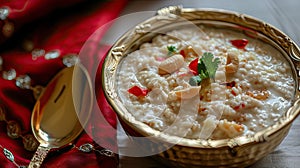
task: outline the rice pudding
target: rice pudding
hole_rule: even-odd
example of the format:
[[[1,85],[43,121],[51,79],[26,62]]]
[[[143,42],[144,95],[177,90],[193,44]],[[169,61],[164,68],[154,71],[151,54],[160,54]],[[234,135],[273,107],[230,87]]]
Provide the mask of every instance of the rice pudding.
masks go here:
[[[251,135],[274,124],[291,105],[295,90],[295,84],[290,66],[279,51],[260,40],[251,38],[235,31],[200,26],[196,29],[180,29],[171,31],[165,34],[154,37],[151,42],[142,44],[139,49],[127,55],[122,61],[118,68],[117,86],[120,99],[131,114],[138,120],[153,128],[168,134],[193,139],[220,139],[231,138],[243,135]],[[203,72],[199,67],[202,59],[205,64]],[[209,74],[207,78],[203,78],[204,74]],[[207,63],[205,59],[212,62]],[[209,73],[215,69],[214,73]]]

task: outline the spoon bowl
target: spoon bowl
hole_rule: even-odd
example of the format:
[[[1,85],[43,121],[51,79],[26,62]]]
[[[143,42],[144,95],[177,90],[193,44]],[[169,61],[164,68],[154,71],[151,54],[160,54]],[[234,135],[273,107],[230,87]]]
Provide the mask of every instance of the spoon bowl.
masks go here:
[[[92,90],[91,83],[85,68],[79,64],[74,67],[66,68],[62,70],[51,80],[38,99],[32,112],[31,123],[33,134],[40,143],[40,145],[30,163],[29,167],[40,167],[49,150],[53,148],[58,148],[72,142],[82,131],[84,126],[89,118],[93,103],[92,98]],[[81,120],[79,121],[78,116]]]

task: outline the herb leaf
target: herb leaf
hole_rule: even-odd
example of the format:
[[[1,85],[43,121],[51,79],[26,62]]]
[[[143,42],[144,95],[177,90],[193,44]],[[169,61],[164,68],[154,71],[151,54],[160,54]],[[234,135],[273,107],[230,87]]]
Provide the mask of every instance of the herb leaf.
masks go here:
[[[177,46],[170,45],[172,46],[167,46],[168,51],[168,55],[172,55],[173,54],[178,53],[178,51],[176,47]]]
[[[208,74],[206,66],[203,60],[203,56],[202,58],[198,60],[198,64],[197,69],[198,67],[198,73],[201,78],[202,79],[209,78],[209,74]]]
[[[205,52],[200,60],[198,64],[198,70],[201,78],[202,73],[204,75],[206,75],[202,77],[210,78],[214,78],[215,76],[216,70],[217,72],[218,64],[220,63],[220,59],[218,58],[214,58],[214,55],[212,53],[206,52]]]
[[[192,86],[197,86],[205,79],[210,78],[214,78],[218,67],[219,62],[220,64],[220,59],[218,58],[214,58],[214,55],[211,53],[207,52],[206,51],[200,59],[196,59],[190,63],[189,67],[194,74],[196,73],[194,71],[195,67],[195,61],[198,61],[197,70],[197,75],[190,78],[189,83]]]

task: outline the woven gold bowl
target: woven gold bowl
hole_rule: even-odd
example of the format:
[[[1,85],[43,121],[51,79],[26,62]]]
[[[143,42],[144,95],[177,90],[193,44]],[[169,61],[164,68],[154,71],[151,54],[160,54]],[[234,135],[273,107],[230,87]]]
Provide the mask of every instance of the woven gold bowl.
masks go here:
[[[299,93],[300,57],[300,51],[298,46],[285,34],[273,26],[250,16],[234,12],[216,9],[197,9],[183,8],[176,6],[170,6],[157,11],[157,15],[141,23],[121,37],[112,47],[107,56],[103,66],[103,85],[107,99],[123,124],[128,134],[136,136],[148,137],[151,136],[150,144],[151,148],[159,148],[170,144],[174,144],[171,148],[164,150],[157,154],[158,158],[166,163],[177,166],[188,167],[243,167],[248,166],[270,153],[280,144],[287,134],[293,121],[298,115],[300,110]],[[186,24],[185,19],[196,25],[203,24],[207,24],[211,26],[233,29],[242,33],[253,36],[275,47],[285,58],[290,64],[295,82],[295,95],[291,106],[283,115],[274,125],[251,136],[242,136],[231,139],[213,140],[203,140],[199,139],[195,140],[183,138],[167,135],[151,128],[147,125],[135,119],[127,110],[118,96],[116,81],[118,73],[118,66],[123,58],[129,53],[137,49],[144,42],[149,41],[159,32],[166,32]]]

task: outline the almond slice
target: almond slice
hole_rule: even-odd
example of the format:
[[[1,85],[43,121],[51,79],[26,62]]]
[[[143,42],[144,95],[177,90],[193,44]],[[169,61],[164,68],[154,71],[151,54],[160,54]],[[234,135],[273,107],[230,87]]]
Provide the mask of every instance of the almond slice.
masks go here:
[[[176,71],[181,68],[184,64],[184,60],[183,56],[180,55],[180,54],[176,54],[172,56],[161,62],[158,68],[158,73],[161,75],[170,74]]]
[[[193,86],[188,88],[187,88],[177,91],[175,91],[175,93],[177,97],[177,98],[184,99],[189,99],[195,97],[197,95],[199,95],[199,92],[201,88],[201,86]]]

